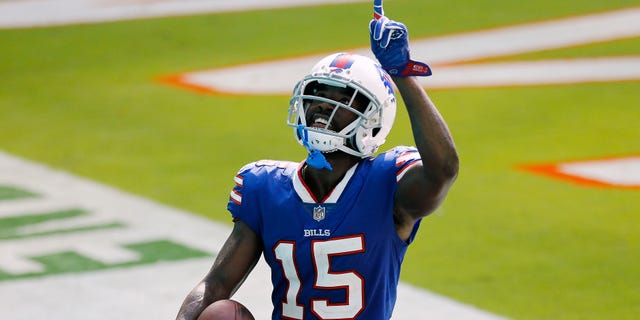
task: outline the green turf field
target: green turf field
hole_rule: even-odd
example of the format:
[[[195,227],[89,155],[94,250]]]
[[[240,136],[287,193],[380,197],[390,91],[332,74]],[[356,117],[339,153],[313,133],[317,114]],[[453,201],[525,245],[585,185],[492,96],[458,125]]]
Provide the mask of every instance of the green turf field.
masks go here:
[[[0,31],[0,149],[230,224],[225,208],[234,173],[245,163],[264,158],[302,160],[305,151],[295,143],[290,128],[285,125],[288,96],[218,96],[199,94],[162,84],[157,78],[181,72],[367,46],[370,3],[146,20],[89,25]],[[410,248],[402,280],[514,319],[636,319],[640,313],[640,192],[636,191],[584,187],[527,173],[515,168],[521,164],[636,154],[640,153],[640,82],[434,91],[430,94],[449,123],[461,155],[461,173],[444,206],[424,223],[417,242]],[[392,18],[407,23],[413,39],[640,5],[640,1],[488,1],[448,1],[386,0],[385,11]],[[511,60],[640,54],[640,42],[638,38],[507,58]],[[387,145],[412,144],[406,113],[401,108]]]

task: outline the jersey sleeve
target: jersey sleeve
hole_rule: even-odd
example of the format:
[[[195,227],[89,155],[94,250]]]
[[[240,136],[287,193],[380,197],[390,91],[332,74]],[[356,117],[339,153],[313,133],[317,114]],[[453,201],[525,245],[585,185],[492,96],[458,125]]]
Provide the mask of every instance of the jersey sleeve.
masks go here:
[[[422,163],[421,157],[418,151],[415,147],[398,147],[393,150],[396,152],[396,181],[399,182],[407,171],[414,166]],[[418,219],[415,223],[411,233],[407,241],[407,245],[413,242],[420,226],[422,219]]]
[[[422,163],[422,161],[418,150],[414,147],[399,146],[389,151],[388,155],[392,157],[395,164],[395,168],[396,182],[399,182],[408,170],[414,166]]]
[[[415,147],[402,146],[398,146],[386,152],[382,155],[383,161],[383,165],[386,169],[392,171],[387,174],[395,173],[396,184],[401,180],[408,170],[414,166],[422,163],[421,157],[418,151]],[[412,231],[406,243],[409,244],[413,242],[420,226],[422,218],[415,223]]]
[[[258,236],[262,236],[263,232],[263,220],[268,218],[275,210],[273,207],[274,203],[278,203],[277,199],[284,196],[283,186],[286,185],[298,165],[297,163],[287,161],[265,160],[261,160],[246,165],[240,169],[234,177],[235,184],[230,193],[227,208],[231,214],[234,221],[241,220],[249,226]]]
[[[230,193],[227,208],[231,215],[234,221],[241,220],[245,223],[258,235],[260,231],[260,223],[257,208],[253,208],[255,201],[251,201],[251,198],[255,196],[254,192],[256,179],[255,176],[256,162],[253,162],[242,167],[233,178],[235,184]]]

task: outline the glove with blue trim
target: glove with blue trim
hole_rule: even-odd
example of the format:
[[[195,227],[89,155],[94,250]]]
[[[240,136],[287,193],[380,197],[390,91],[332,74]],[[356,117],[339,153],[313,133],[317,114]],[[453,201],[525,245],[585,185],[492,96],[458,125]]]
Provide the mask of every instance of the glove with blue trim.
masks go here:
[[[379,16],[379,18],[372,19],[369,26],[371,45],[372,51],[380,63],[383,69],[387,71],[391,76],[398,77],[421,76],[430,76],[432,73],[430,68],[427,64],[410,59],[410,53],[407,27],[403,24],[389,19],[385,16]]]

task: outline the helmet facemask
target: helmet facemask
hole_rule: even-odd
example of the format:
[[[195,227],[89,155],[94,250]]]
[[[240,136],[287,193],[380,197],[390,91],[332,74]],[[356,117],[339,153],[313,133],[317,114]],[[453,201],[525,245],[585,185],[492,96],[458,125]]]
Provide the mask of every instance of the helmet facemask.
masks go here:
[[[384,72],[368,58],[354,55],[360,65],[356,72],[366,72],[360,76],[377,88],[377,93],[368,89],[350,69],[333,68],[323,65],[321,61],[315,68],[320,72],[313,72],[301,80],[294,89],[290,105],[287,125],[294,127],[294,132],[298,141],[310,150],[316,150],[323,153],[335,152],[339,150],[352,155],[360,157],[368,156],[376,152],[390,130],[395,116],[395,98],[389,82],[385,83]],[[350,97],[349,101],[337,101],[316,95],[318,89],[323,86],[328,86],[346,89]],[[307,114],[310,104],[315,101],[331,105],[330,112],[325,112],[323,117]],[[335,117],[340,110],[351,112],[355,116],[354,120],[340,128],[336,128]],[[323,61],[330,61],[333,57],[348,54],[338,54],[327,57]]]

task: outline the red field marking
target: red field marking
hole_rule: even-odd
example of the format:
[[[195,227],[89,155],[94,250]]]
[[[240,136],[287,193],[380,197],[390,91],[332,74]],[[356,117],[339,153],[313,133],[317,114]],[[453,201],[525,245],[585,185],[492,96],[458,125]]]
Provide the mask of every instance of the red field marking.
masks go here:
[[[539,164],[531,164],[519,165],[518,169],[558,179],[567,181],[584,186],[624,189],[640,190],[640,154],[638,155],[622,156],[576,161]]]

